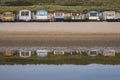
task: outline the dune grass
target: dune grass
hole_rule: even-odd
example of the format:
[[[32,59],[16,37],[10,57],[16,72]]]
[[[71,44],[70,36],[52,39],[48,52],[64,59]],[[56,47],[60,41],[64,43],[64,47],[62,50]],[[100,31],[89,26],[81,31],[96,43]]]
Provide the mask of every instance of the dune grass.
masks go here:
[[[67,6],[53,5],[34,5],[32,6],[0,6],[0,13],[1,13],[6,10],[11,10],[16,12],[17,13],[20,11],[18,10],[24,9],[28,9],[34,12],[37,10],[41,9],[45,10],[43,9],[47,10],[52,13],[53,12],[57,11],[70,12],[74,10],[77,10],[83,13],[85,13],[92,10],[99,11],[112,10],[116,11],[120,11],[120,8],[115,6],[116,7],[111,6],[107,7],[109,6]]]

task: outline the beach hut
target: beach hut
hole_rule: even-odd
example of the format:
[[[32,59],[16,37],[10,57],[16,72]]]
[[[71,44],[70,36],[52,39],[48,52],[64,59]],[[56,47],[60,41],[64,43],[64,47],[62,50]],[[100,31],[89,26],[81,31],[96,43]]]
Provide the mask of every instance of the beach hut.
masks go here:
[[[2,56],[4,52],[0,50],[0,56]]]
[[[116,12],[114,11],[104,11],[103,13],[102,11],[103,20],[115,20],[116,18]]]
[[[32,54],[32,52],[28,50],[20,50],[19,52],[19,56],[22,57],[26,58],[31,56]]]
[[[82,53],[79,51],[71,51],[71,55],[80,55]]]
[[[120,21],[120,12],[116,12],[116,18],[119,23]]]
[[[7,50],[3,51],[3,56],[9,56],[7,57],[12,56],[14,55],[14,51],[12,50]]]
[[[99,16],[100,13],[96,11],[89,11],[86,16],[88,20],[100,20],[100,14]]]
[[[16,16],[14,11],[6,10],[8,11],[3,11],[1,15],[1,21],[15,21],[16,17]]]
[[[53,13],[49,13],[48,15],[50,19],[51,22],[54,22],[54,14]]]
[[[60,50],[54,50],[54,55],[64,55],[64,51]]]
[[[92,49],[94,50],[89,50],[88,53],[89,56],[97,56],[99,54],[99,50],[97,49]]]
[[[62,12],[54,12],[54,21],[64,21],[64,13]]]
[[[72,11],[71,14],[71,20],[74,21],[80,21],[85,20],[85,15],[84,15],[79,11]]]
[[[37,56],[42,57],[47,57],[48,55],[48,51],[46,50],[36,50]]]
[[[1,20],[1,13],[0,15],[0,22]]]
[[[32,14],[30,10],[29,10],[23,9],[25,10],[20,10],[19,13],[19,20],[22,21],[30,21],[32,18]]]
[[[115,50],[113,49],[107,49],[103,50],[103,56],[115,56]]]
[[[46,10],[37,10],[36,15],[36,20],[39,21],[49,21],[50,19],[48,15],[48,11]]]
[[[71,20],[71,13],[64,13],[64,21],[65,21],[68,22],[66,21],[70,22]]]

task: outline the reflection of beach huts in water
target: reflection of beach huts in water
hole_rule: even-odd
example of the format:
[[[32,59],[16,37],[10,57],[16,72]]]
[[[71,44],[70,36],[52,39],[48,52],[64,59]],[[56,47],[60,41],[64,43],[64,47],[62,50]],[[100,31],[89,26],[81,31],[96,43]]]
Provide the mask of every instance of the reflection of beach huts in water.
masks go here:
[[[1,16],[1,20],[4,21],[15,21],[16,17],[15,13],[12,11],[4,11]]]
[[[46,10],[37,10],[36,15],[36,20],[39,21],[49,21],[48,11]]]
[[[29,10],[23,9],[25,10],[20,10],[19,13],[19,20],[22,21],[30,21],[32,18],[32,14],[30,10]]]
[[[37,56],[42,57],[47,57],[48,55],[48,51],[46,50],[38,50],[36,51],[37,55]]]
[[[115,50],[113,49],[105,49],[107,50],[103,50],[103,56],[115,56]]]
[[[96,11],[89,11],[86,16],[88,20],[100,20],[100,14],[99,16],[100,13]]]
[[[13,56],[15,52],[12,50],[5,50],[4,52],[3,50],[3,55],[6,56]]]
[[[102,14],[103,20],[115,20],[116,18],[116,12],[114,11],[106,11],[102,12]]]
[[[92,49],[94,50],[89,50],[88,53],[89,56],[97,56],[99,54],[99,50],[97,49]]]
[[[81,51],[71,51],[71,55],[80,55],[81,53]]]
[[[60,50],[54,50],[54,55],[64,55],[64,51]]]
[[[19,52],[19,56],[22,57],[26,58],[31,56],[32,52],[27,50],[20,50]]]
[[[57,21],[64,21],[64,13],[62,12],[54,12],[54,20]]]

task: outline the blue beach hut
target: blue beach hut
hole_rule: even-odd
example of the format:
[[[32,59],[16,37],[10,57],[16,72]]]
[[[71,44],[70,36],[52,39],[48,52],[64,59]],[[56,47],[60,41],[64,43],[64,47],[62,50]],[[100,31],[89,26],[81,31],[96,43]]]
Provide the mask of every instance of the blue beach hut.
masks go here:
[[[57,21],[64,21],[64,13],[62,12],[54,12],[54,20]]]
[[[48,51],[46,50],[38,50],[36,51],[37,55],[37,56],[42,57],[47,57],[48,55]]]
[[[46,10],[37,10],[36,15],[36,20],[39,21],[48,21],[49,20],[48,11]]]

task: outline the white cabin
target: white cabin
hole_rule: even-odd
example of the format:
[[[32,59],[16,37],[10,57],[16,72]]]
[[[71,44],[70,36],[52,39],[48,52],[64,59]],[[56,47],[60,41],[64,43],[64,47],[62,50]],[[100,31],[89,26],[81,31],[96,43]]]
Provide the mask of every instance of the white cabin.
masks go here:
[[[90,20],[100,20],[100,17],[99,12],[95,11],[91,11],[87,13],[87,19]]]
[[[54,50],[54,55],[64,55],[64,51],[60,50]]]
[[[99,54],[99,50],[97,49],[92,49],[94,50],[89,50],[88,53],[89,56],[97,56]]]
[[[116,12],[114,11],[105,11],[101,14],[103,15],[103,20],[112,20],[116,19]]]
[[[32,52],[30,51],[24,50],[20,50],[19,52],[19,56],[22,57],[26,58],[31,56],[32,54]]]
[[[30,10],[29,10],[23,9],[25,10],[20,10],[19,13],[19,20],[22,21],[30,21],[32,18],[32,14]]]
[[[81,15],[78,11],[78,13],[76,12],[72,12],[71,14],[72,18],[70,19],[75,20],[80,20],[81,18],[80,14]]]
[[[103,56],[115,56],[115,50],[111,49],[106,50],[108,49],[104,50],[103,52]]]

